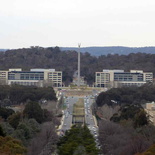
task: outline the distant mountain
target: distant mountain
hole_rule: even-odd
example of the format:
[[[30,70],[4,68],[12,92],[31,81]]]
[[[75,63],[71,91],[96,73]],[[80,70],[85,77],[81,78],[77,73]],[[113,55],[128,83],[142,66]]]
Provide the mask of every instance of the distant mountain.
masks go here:
[[[0,49],[0,52],[3,52],[7,50],[8,49]]]
[[[131,47],[115,46],[107,46],[103,47],[81,47],[80,50],[80,52],[84,53],[87,52],[91,54],[93,56],[107,55],[110,54],[115,55],[113,54],[123,55],[127,55],[131,53],[140,53],[155,54],[155,48],[154,46],[150,47]],[[78,51],[79,49],[76,47],[59,47],[61,51]],[[8,50],[9,49],[0,49],[0,52],[4,52]]]
[[[110,46],[108,47],[86,47],[80,48],[80,51],[83,53],[87,52],[91,54],[93,56],[98,56],[103,55],[114,54],[123,55],[127,55],[131,53],[137,53],[141,52],[139,53],[155,54],[155,47],[130,47],[114,46]],[[59,48],[63,51],[72,50],[78,51],[79,49],[75,47],[61,47]]]

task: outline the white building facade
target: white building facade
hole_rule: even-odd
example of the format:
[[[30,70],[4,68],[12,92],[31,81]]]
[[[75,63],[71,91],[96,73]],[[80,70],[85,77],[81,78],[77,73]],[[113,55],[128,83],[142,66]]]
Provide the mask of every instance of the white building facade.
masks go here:
[[[153,82],[153,73],[151,72],[147,72],[145,73],[141,70],[130,70],[130,72],[124,72],[124,70],[103,70],[103,72],[96,72],[95,75],[95,86],[98,87],[112,88],[116,88],[124,86],[133,86],[133,85],[137,86],[141,86],[147,82]]]
[[[8,76],[8,71],[0,71],[0,84],[2,85],[6,85],[7,84]]]
[[[36,86],[41,87],[45,86],[62,87],[62,71],[55,71],[55,69],[32,69],[29,71],[22,71],[22,69],[17,69],[17,68],[15,69],[9,69],[9,71],[0,71],[0,81],[5,80],[5,83],[9,85],[14,84],[24,85],[29,86]]]
[[[146,107],[145,110],[147,113],[149,117],[150,122],[154,125],[155,125],[155,102],[150,102],[152,103],[146,103]]]

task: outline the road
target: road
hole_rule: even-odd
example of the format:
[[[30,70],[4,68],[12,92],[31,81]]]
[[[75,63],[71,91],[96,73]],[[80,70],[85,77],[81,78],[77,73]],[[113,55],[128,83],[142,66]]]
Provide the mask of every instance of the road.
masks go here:
[[[94,136],[95,137],[99,136],[98,135],[98,128],[95,122],[95,118],[92,114],[92,105],[94,101],[94,99],[92,99],[92,96],[89,96],[85,97],[85,101],[84,99],[85,103],[84,101],[85,107],[85,121],[87,126],[91,132]]]
[[[93,116],[92,111],[92,104],[94,103],[96,96],[102,91],[98,90],[92,89],[93,90],[85,93],[84,91],[79,92],[81,91],[79,90],[67,90],[65,89],[60,91],[61,92],[60,95],[64,96],[64,106],[62,107],[66,107],[63,111],[63,116],[61,121],[61,125],[59,127],[58,132],[59,136],[63,136],[65,133],[65,131],[69,130],[73,124],[72,123],[73,111],[73,107],[75,103],[80,99],[78,98],[83,98],[84,100],[84,107],[85,119],[85,123],[94,137],[96,144],[96,146],[100,149],[101,146],[100,145],[98,138],[99,134],[98,133],[98,127],[97,125],[95,116]],[[71,95],[73,96],[70,96]]]
[[[71,128],[72,124],[72,120],[73,106],[78,100],[78,97],[68,97],[63,100],[65,100],[64,103],[66,106],[66,110],[65,108],[64,113],[63,122],[62,129],[64,132],[69,129]]]
[[[90,96],[81,97],[73,96],[65,97],[64,99],[64,103],[66,107],[66,110],[65,108],[64,113],[62,121],[62,126],[61,130],[62,130],[64,134],[65,131],[70,129],[72,125],[72,120],[73,106],[78,100],[80,98],[84,98],[84,102],[85,114],[85,122],[87,126],[91,132],[94,136],[95,137],[99,136],[98,135],[98,127],[96,125],[94,118],[95,118],[92,114],[92,108],[91,108],[94,101],[94,99],[92,99],[92,95],[88,95]]]
[[[64,96],[64,104],[66,108],[65,109],[63,112],[63,115],[61,125],[60,132],[60,136],[62,136],[64,135],[66,131],[70,129],[72,125],[73,107],[75,103],[80,99],[78,98],[83,98],[84,100],[84,104],[83,102],[84,106],[85,116],[85,123],[94,137],[96,144],[96,145],[99,149],[101,147],[99,142],[98,139],[98,125],[97,127],[95,118],[92,113],[92,105],[94,101],[94,97],[96,93],[95,91],[93,94],[94,95],[89,95],[84,97],[78,96],[71,96],[65,97],[65,93]]]

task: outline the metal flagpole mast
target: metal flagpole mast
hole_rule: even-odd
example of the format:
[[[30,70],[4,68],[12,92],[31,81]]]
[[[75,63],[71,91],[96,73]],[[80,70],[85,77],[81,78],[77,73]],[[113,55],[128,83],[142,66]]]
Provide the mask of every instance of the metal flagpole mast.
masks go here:
[[[78,87],[80,87],[80,48],[81,44],[79,42],[78,47],[79,47],[78,54]]]

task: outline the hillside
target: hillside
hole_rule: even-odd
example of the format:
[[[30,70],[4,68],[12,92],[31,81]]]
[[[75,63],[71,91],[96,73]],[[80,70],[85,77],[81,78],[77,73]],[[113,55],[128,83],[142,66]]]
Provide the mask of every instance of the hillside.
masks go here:
[[[26,48],[13,50],[9,50],[5,52],[0,52],[0,70],[7,70],[10,68],[21,68],[26,71],[32,68],[54,68],[58,71],[62,71],[63,73],[63,81],[67,86],[72,80],[74,72],[77,70],[77,55],[78,55],[76,51],[69,50],[67,51],[61,51],[59,47],[52,48],[52,47],[47,48],[37,47],[32,47],[30,48]],[[123,55],[113,54],[103,55],[98,57],[94,56],[92,56],[87,52],[85,53],[81,53],[81,76],[84,76],[88,83],[92,85],[95,80],[95,72],[101,71],[104,69],[125,69],[123,70],[128,71],[131,69],[140,69],[145,71],[146,72],[153,72],[155,75],[155,54],[137,53],[132,53],[128,55]]]
[[[80,51],[83,53],[87,52],[91,54],[92,56],[96,56],[105,55],[112,54],[127,55],[131,53],[140,53],[138,52],[142,53],[155,54],[155,47],[137,47],[139,48],[130,47],[114,46],[111,46],[107,47],[84,47],[80,48]],[[72,47],[61,47],[60,49],[63,51],[72,50],[76,50],[77,52],[78,48]]]

